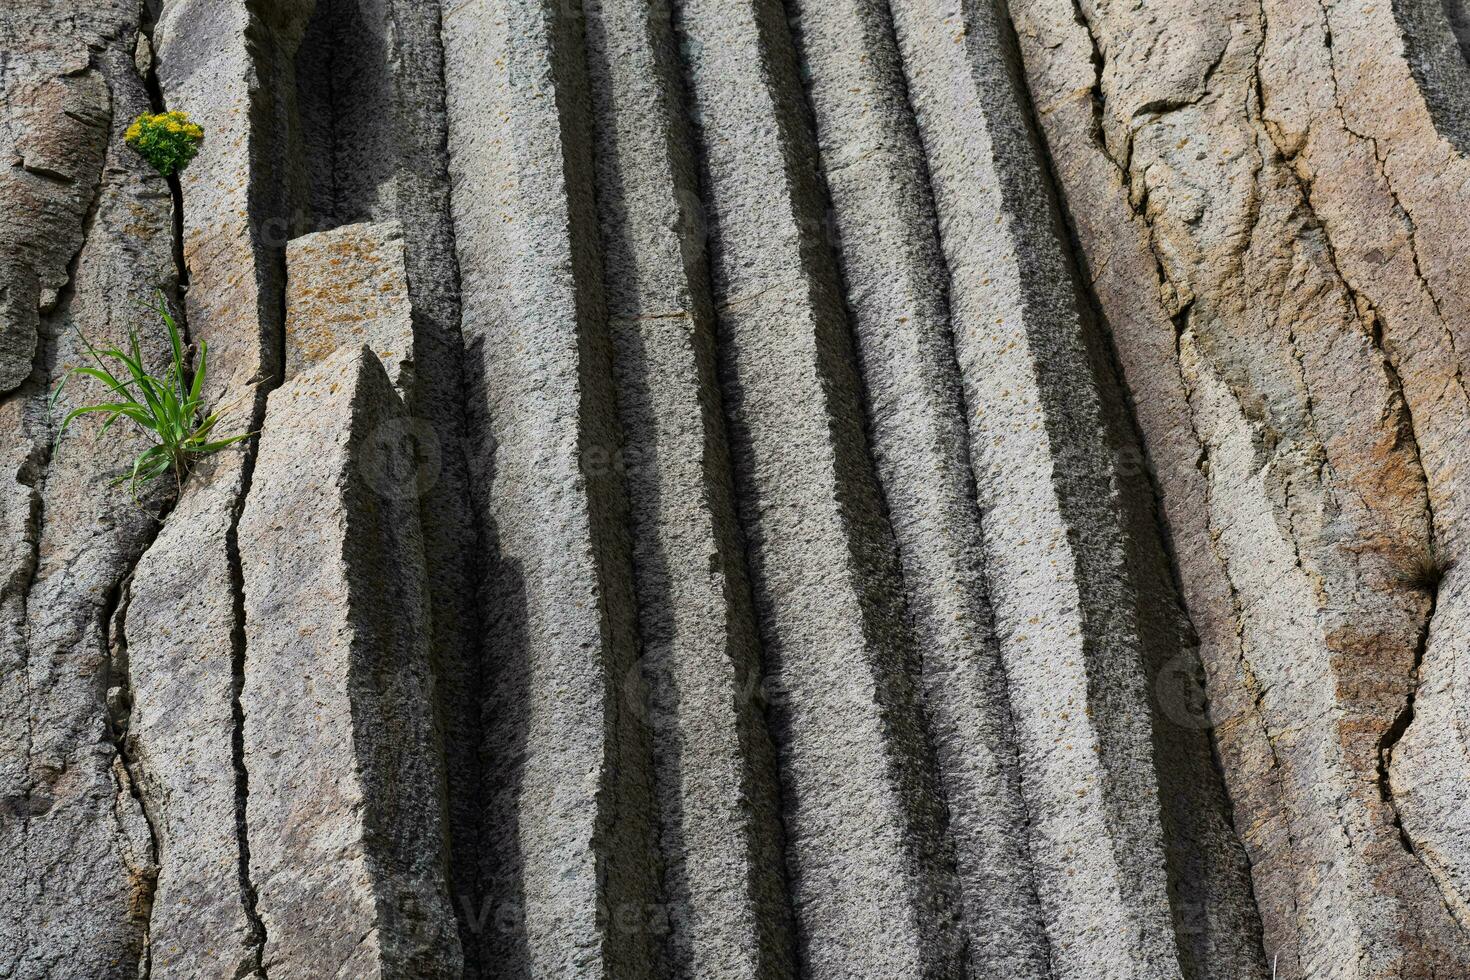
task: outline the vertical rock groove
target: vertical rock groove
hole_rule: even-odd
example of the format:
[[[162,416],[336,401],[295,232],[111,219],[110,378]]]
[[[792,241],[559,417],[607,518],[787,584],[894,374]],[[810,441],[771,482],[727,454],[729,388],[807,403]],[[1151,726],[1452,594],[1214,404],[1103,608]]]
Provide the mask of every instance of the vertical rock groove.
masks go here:
[[[923,657],[923,687],[953,830],[967,921],[984,927],[972,930],[972,976],[1050,977],[1049,954],[1031,864],[1025,803],[1021,797],[1014,730],[984,577],[985,557],[959,376],[951,340],[944,260],[940,253],[924,155],[909,109],[903,73],[886,4],[857,2],[799,2],[793,8],[833,213],[832,225],[869,403],[869,428],[877,467],[902,562],[909,612]]]
[[[141,896],[140,918],[145,919],[137,974],[145,980],[151,976],[151,915],[160,857],[158,827],[150,812],[141,787],[144,775],[134,760],[134,754],[128,740],[132,693],[132,684],[127,658],[126,613],[129,600],[129,581],[125,579],[111,591],[100,617],[105,629],[108,658],[106,676],[107,734],[116,750],[120,800],[124,794],[137,802],[147,829],[146,859],[150,867],[145,896]]]
[[[1016,74],[1014,43],[1003,12],[988,4],[895,4],[894,20],[929,166],[948,271],[955,346],[971,424],[972,448],[1001,654],[1007,665],[1020,749],[1022,783],[1032,816],[1037,885],[1048,919],[1054,973],[1070,977],[1106,967],[1144,976],[1196,975],[1194,951],[1181,949],[1179,893],[1168,885],[1171,845],[1161,815],[1208,801],[1159,797],[1174,760],[1154,756],[1167,736],[1155,737],[1147,685],[1157,664],[1178,649],[1179,630],[1161,623],[1151,610],[1171,600],[1136,552],[1152,535],[1146,522],[1131,521],[1120,495],[1129,490],[1123,429],[1111,419],[1105,366],[1096,352],[1088,310],[1074,289],[1067,243],[1051,207],[1047,173],[1029,131],[1028,97]],[[1191,871],[1197,881],[1218,874],[1219,841],[1202,841]],[[1030,652],[1038,643],[1068,654],[1039,673]],[[1219,973],[1236,975],[1259,964],[1246,954]],[[1197,777],[1209,779],[1208,751],[1199,743]],[[1235,895],[1210,895],[1242,905],[1249,895],[1238,887]],[[1083,848],[1082,839],[1108,842],[1106,848]],[[1075,873],[1078,859],[1092,863],[1086,875]]]
[[[825,204],[788,29],[778,3],[693,1],[676,6],[676,23],[686,55],[691,108],[701,140],[704,196],[709,208],[711,270],[740,514],[750,547],[752,579],[772,683],[786,807],[787,853],[802,975],[816,978],[854,975],[960,976],[968,940],[956,918],[956,887],[942,801],[924,729],[911,640],[905,623],[890,532],[872,476],[842,301],[824,219]]]
[[[644,674],[649,685],[648,722],[653,731],[672,968],[676,976],[775,978],[793,975],[790,916],[783,879],[779,803],[772,745],[765,727],[760,650],[734,506],[715,360],[714,312],[709,287],[698,186],[672,26],[666,11],[634,0],[617,0],[588,8],[586,40],[597,137],[597,190],[619,406],[627,445],[588,462],[622,472],[630,497]]]
[[[429,615],[445,739],[454,892],[469,975],[480,975],[482,937],[474,934],[485,903],[477,871],[484,800],[479,757],[484,652],[481,647],[481,611],[475,599],[481,573],[481,533],[470,505],[466,457],[464,351],[460,328],[459,281],[450,208],[443,53],[440,35],[440,3],[397,0],[318,0],[296,61],[301,133],[300,155],[291,184],[297,199],[291,214],[305,229],[322,230],[357,222],[394,221],[402,228],[413,346],[405,432],[417,445],[417,466],[424,489],[421,500],[432,608]],[[343,302],[335,290],[325,289],[315,297],[319,311]]]
[[[484,714],[488,820],[483,859],[490,929],[487,955],[512,975],[643,977],[655,973],[659,907],[650,746],[642,709],[628,683],[638,676],[629,543],[620,475],[604,462],[620,450],[594,201],[580,7],[535,0],[499,4],[470,0],[445,6],[443,21],[448,86],[449,160],[463,299],[472,485],[486,538],[485,630],[489,663]]]
[[[231,524],[224,537],[232,600],[231,609],[233,618],[230,633],[231,678],[229,691],[231,728],[229,750],[233,776],[233,828],[235,839],[239,910],[243,914],[245,933],[243,937],[248,951],[242,962],[235,968],[237,973],[256,970],[263,979],[270,975],[265,965],[266,927],[259,909],[259,895],[252,870],[249,836],[249,775],[245,739],[245,715],[243,697],[246,675],[247,650],[244,572],[239,545],[238,525],[253,474],[253,459],[249,471],[242,478],[238,505],[230,517]]]

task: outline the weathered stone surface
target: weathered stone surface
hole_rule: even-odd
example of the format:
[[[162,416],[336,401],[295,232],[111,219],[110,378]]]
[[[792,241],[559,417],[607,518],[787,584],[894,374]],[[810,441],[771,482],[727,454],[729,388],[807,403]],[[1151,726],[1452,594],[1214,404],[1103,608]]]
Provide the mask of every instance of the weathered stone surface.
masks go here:
[[[112,88],[120,82],[112,73],[126,68],[114,58],[107,70],[95,63],[88,46],[111,51],[130,50],[129,32],[137,30],[138,12],[121,3],[80,4],[78,11],[63,11],[64,5],[10,5],[0,13],[0,31],[5,47],[0,63],[0,199],[6,203],[0,214],[0,393],[15,389],[29,376],[37,350],[40,314],[52,311],[69,280],[71,264],[83,241],[85,221],[97,198],[105,154],[114,132]],[[113,158],[129,151],[113,147]]]
[[[1429,602],[1403,574],[1430,546],[1429,504],[1444,494],[1424,479],[1439,425],[1458,427],[1460,395],[1415,373],[1459,374],[1414,269],[1413,226],[1374,175],[1383,153],[1341,131],[1412,122],[1357,99],[1365,118],[1345,123],[1331,64],[1384,51],[1383,34],[1345,45],[1333,15],[1317,5],[1215,5],[1160,19],[1084,5],[1024,3],[1015,8],[1033,90],[1100,304],[1110,324],[1158,478],[1188,604],[1201,640],[1222,764],[1251,861],[1267,950],[1281,976],[1398,977],[1465,972],[1465,935],[1397,825],[1385,758],[1407,719]],[[1381,267],[1380,289],[1370,291],[1363,272]]]
[[[928,163],[948,273],[955,348],[970,422],[970,440],[999,648],[1007,668],[1039,895],[1045,912],[1053,976],[1169,977],[1200,968],[1181,953],[1176,927],[1184,911],[1171,906],[1165,837],[1148,694],[1148,660],[1157,641],[1139,614],[1168,595],[1144,594],[1132,568],[1115,433],[1110,430],[1097,365],[1089,350],[1089,315],[1078,294],[1029,127],[1027,97],[1013,71],[1008,27],[989,6],[925,2],[895,10],[895,22]],[[1220,975],[1246,975],[1260,964],[1259,950],[1220,967]],[[1195,866],[1194,877],[1208,876],[1215,869]],[[1233,900],[1249,902],[1243,886]]]
[[[463,300],[470,475],[487,548],[482,606],[488,667],[484,713],[486,833],[484,841],[486,954],[498,972],[565,977],[646,977],[655,973],[660,919],[650,751],[643,713],[625,688],[637,669],[630,554],[619,473],[600,463],[620,448],[593,195],[580,13],[555,0],[465,1],[444,9],[450,171]]]
[[[308,368],[271,394],[251,487],[239,524],[248,669],[240,697],[245,719],[244,760],[253,777],[246,812],[252,842],[252,872],[266,938],[263,963],[270,977],[456,977],[463,966],[446,880],[443,780],[430,659],[423,544],[413,489],[386,486],[384,434],[405,415],[374,349],[344,350]]]
[[[137,13],[123,5],[92,4],[70,13],[32,5],[0,11],[5,127],[31,169],[9,159],[0,180],[0,220],[7,258],[21,258],[23,274],[0,287],[12,299],[21,298],[26,348],[0,352],[0,373],[27,379],[0,402],[5,445],[0,510],[0,782],[0,975],[27,980],[60,976],[134,977],[146,959],[144,936],[157,866],[148,820],[135,797],[135,766],[119,749],[127,723],[128,679],[125,644],[111,623],[124,578],[155,527],[155,505],[136,503],[108,483],[127,469],[144,442],[124,426],[101,438],[94,424],[80,423],[53,447],[61,415],[100,394],[99,386],[76,378],[48,412],[48,388],[84,356],[78,329],[99,344],[123,343],[137,329],[145,359],[157,367],[165,345],[156,320],[142,306],[156,287],[172,294],[175,280],[168,187],[119,142],[130,117],[147,108],[147,96],[131,62]],[[37,286],[50,293],[37,316]]]
[[[158,830],[161,867],[150,931],[153,977],[235,977],[259,973],[264,936],[254,905],[244,807],[249,781],[243,768],[238,694],[249,659],[244,646],[236,523],[250,481],[252,447],[248,444],[217,456],[190,475],[179,502],[135,570],[125,623],[136,705],[131,738],[145,766],[144,800]],[[269,238],[286,211],[282,167],[286,115],[276,101],[281,86],[291,85],[290,56],[310,5],[276,5],[264,12],[241,0],[177,0],[164,5],[156,31],[159,83],[168,106],[185,108],[207,131],[200,155],[182,175],[183,255],[190,280],[186,321],[192,340],[208,342],[210,354],[206,393],[214,406],[231,406],[220,432],[258,431],[263,419],[265,391],[279,372],[284,298],[284,242]]]
[[[1465,213],[1470,72],[1445,16],[1458,6],[1408,2],[1387,7],[1284,3],[1265,6],[1265,40],[1258,70],[1265,123],[1279,151],[1305,185],[1308,203],[1367,329],[1376,332],[1407,411],[1425,483],[1432,526],[1427,545],[1420,530],[1390,560],[1394,575],[1429,595],[1429,620],[1421,627],[1406,698],[1380,742],[1377,776],[1404,849],[1428,872],[1453,921],[1436,914],[1435,941],[1454,946],[1457,955],[1441,960],[1463,970],[1470,951],[1470,882],[1465,704],[1466,665],[1457,652],[1470,638],[1463,569],[1454,567],[1464,553],[1468,499],[1458,470],[1470,449],[1470,392],[1463,378],[1470,297],[1463,275],[1470,221]],[[1441,583],[1412,571],[1424,562],[1451,567]],[[1433,901],[1435,892],[1420,886],[1413,899]],[[1388,970],[1397,962],[1392,955],[1382,961]]]
[[[1144,0],[676,0],[39,0],[0,9],[0,658],[0,916],[0,976],[860,977],[1419,980],[1470,975],[1469,574],[1463,565],[1470,393],[1462,375],[1470,301],[1470,20],[1464,0]],[[161,364],[163,338],[134,301],[181,278],[189,341],[211,344],[210,403],[234,406],[225,430],[264,429],[268,455],[258,471],[248,443],[135,504],[105,484],[142,445],[134,432],[81,425],[55,450],[46,390],[81,352],[72,324],[109,343],[141,326],[144,357]],[[208,131],[203,153],[174,189],[120,143],[120,129],[149,103],[190,111]],[[343,832],[327,842],[291,813]]]
[[[771,684],[779,693],[773,722],[782,765],[788,871],[798,934],[799,972],[807,976],[960,976],[965,956],[966,931],[956,922],[953,859],[915,683],[912,638],[903,617],[893,543],[869,464],[840,288],[823,227],[824,200],[790,37],[779,3],[691,0],[675,10],[687,59],[691,107],[701,139],[703,183],[711,221],[709,247],[735,477]]]
[[[682,113],[682,89],[672,25],[655,5],[619,0],[588,9],[587,46],[598,145],[598,194],[619,406],[627,444],[588,463],[621,472],[630,496],[643,657],[655,743],[671,966],[677,976],[775,978],[794,973],[791,920],[783,879],[778,789],[772,745],[765,724],[759,643],[735,511],[715,360],[715,324],[701,229],[691,134]]]
[[[994,618],[985,582],[986,561],[960,382],[949,325],[944,264],[935,232],[924,154],[905,96],[903,72],[888,12],[882,4],[855,0],[796,4],[799,39],[833,211],[833,224],[867,396],[874,458],[897,541],[916,641],[923,654],[923,688],[948,807],[968,922],[986,925],[972,931],[970,976],[1050,977],[1046,933],[1034,882],[1007,685],[994,633]]]
[[[464,350],[459,327],[458,275],[449,203],[443,56],[440,38],[440,3],[415,0],[319,0],[297,59],[297,89],[303,136],[300,181],[309,196],[298,208],[311,228],[327,228],[350,221],[398,222],[404,233],[404,263],[412,318],[415,386],[408,391],[409,423],[404,438],[415,441],[432,603],[433,655],[443,681],[438,687],[446,746],[455,893],[469,978],[480,976],[486,909],[477,865],[484,810],[480,760],[483,651],[477,594],[482,545],[470,504],[465,455]]]
[[[233,643],[237,628],[235,583],[229,559],[232,543],[231,526],[219,516],[232,514],[239,489],[240,459],[234,453],[193,471],[185,493],[135,570],[120,628],[128,642],[133,704],[129,743],[140,764],[142,797],[156,828],[159,867],[158,884],[149,925],[152,977],[230,977],[255,975],[261,939],[243,863],[236,749],[236,683]]]
[[[378,355],[400,392],[413,387],[413,332],[401,226],[393,222],[346,225],[293,239],[287,246],[285,340],[285,378],[290,378],[343,348],[355,349],[366,344]]]

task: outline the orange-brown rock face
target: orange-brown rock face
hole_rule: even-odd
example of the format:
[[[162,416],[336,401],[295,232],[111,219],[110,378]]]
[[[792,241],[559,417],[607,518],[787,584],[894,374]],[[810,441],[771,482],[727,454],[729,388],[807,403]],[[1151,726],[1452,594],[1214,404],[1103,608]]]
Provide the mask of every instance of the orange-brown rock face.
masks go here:
[[[1318,4],[1210,5],[1165,16],[1161,11],[1025,2],[1013,10],[1039,117],[1073,224],[1084,268],[1112,334],[1155,471],[1188,607],[1199,634],[1222,769],[1251,865],[1267,948],[1282,976],[1457,976],[1470,969],[1463,901],[1456,890],[1453,854],[1463,836],[1449,746],[1463,759],[1463,734],[1451,734],[1449,658],[1458,613],[1454,570],[1441,583],[1437,566],[1453,565],[1464,504],[1453,474],[1466,434],[1455,294],[1463,285],[1449,269],[1464,236],[1451,231],[1461,161],[1451,131],[1439,132],[1415,71],[1435,74],[1453,102],[1466,68],[1442,15]]]
[[[1009,0],[44,0],[0,10],[0,851],[0,977],[533,977],[802,980],[1441,980],[1470,976],[1470,506],[1457,469],[1469,455],[1470,17],[1459,0]],[[210,358],[204,397],[248,438],[134,500],[109,484],[148,443],[143,432],[80,423],[57,443],[60,414],[107,393],[75,378],[53,404],[47,392],[97,343],[139,342],[145,361],[162,370],[167,339],[138,302],[157,287]],[[156,176],[120,140],[135,114],[183,109],[207,129],[202,153],[176,181]]]

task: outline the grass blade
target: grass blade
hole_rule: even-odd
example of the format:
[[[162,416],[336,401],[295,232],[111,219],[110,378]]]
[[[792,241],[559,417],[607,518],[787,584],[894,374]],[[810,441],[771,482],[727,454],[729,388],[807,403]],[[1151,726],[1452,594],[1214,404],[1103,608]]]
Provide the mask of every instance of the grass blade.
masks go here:
[[[199,401],[207,367],[207,343],[201,339],[199,345],[199,361],[187,399],[191,404]]]

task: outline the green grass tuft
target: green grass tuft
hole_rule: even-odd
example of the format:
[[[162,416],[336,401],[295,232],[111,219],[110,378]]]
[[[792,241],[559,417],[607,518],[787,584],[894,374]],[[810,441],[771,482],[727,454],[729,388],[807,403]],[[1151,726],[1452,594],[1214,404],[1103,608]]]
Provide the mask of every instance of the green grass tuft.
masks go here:
[[[207,345],[200,341],[198,365],[190,380],[181,335],[161,292],[154,308],[167,326],[171,348],[170,362],[162,378],[149,373],[144,365],[136,330],[129,333],[129,351],[114,348],[98,349],[77,329],[91,363],[68,368],[49,399],[53,408],[69,380],[79,375],[100,383],[106,388],[108,401],[78,407],[67,413],[57,434],[58,442],[74,421],[84,416],[102,415],[101,434],[120,420],[129,420],[148,437],[153,444],[135,459],[130,473],[117,478],[112,485],[128,482],[136,500],[139,487],[171,472],[180,488],[188,466],[250,437],[249,432],[216,439],[213,433],[227,407],[206,415],[201,394],[207,374]]]

